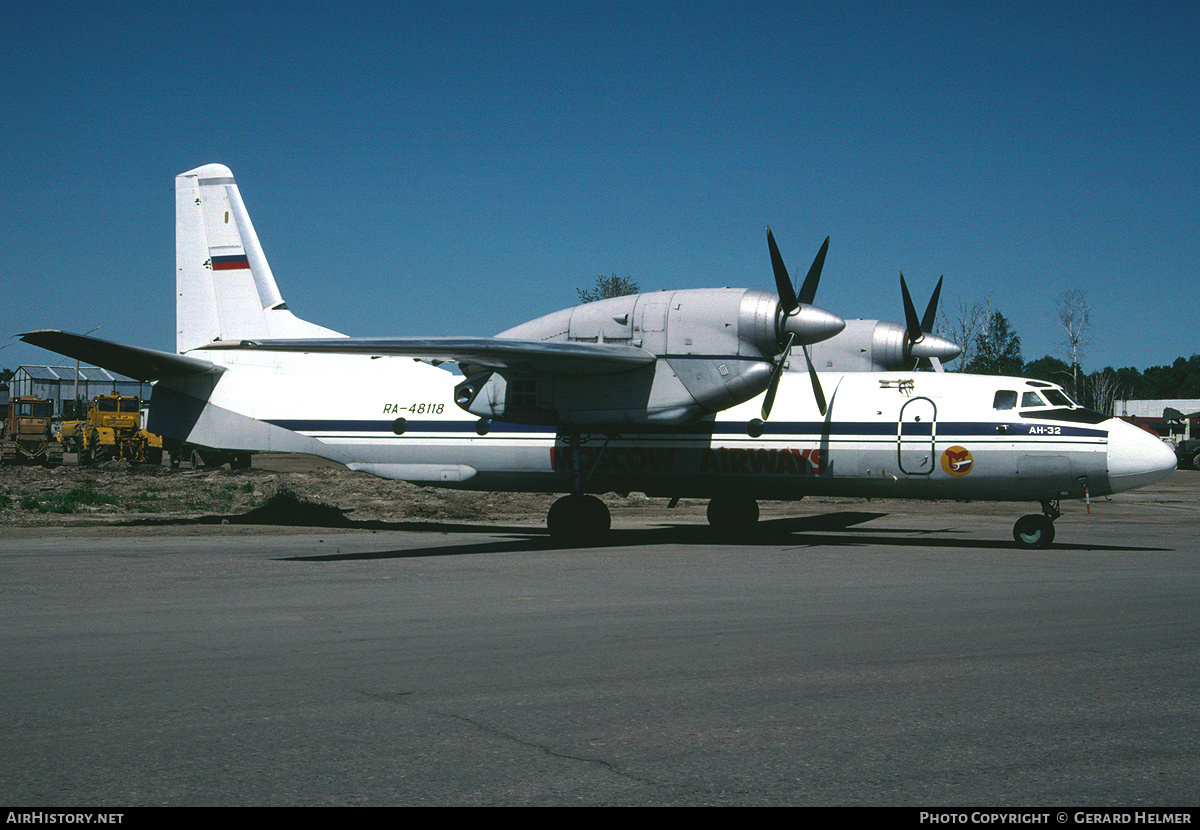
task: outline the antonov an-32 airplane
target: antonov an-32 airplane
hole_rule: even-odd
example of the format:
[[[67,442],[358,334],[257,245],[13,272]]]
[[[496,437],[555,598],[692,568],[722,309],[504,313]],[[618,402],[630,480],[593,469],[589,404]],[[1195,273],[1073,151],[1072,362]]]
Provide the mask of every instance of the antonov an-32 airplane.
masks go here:
[[[1028,548],[1050,545],[1060,500],[1105,495],[1149,485],[1175,468],[1175,455],[1154,437],[1129,424],[1083,408],[1055,384],[1015,378],[914,371],[920,361],[937,369],[959,349],[930,332],[938,294],[919,320],[902,282],[907,324],[846,320],[812,305],[829,240],[797,291],[768,229],[776,292],[728,288],[660,291],[585,304],[535,319],[493,337],[351,338],[295,317],[284,303],[230,170],[214,163],[183,173],[177,177],[177,353],[166,353],[50,329],[26,333],[24,341],[143,380],[154,380],[149,428],[168,437],[230,449],[309,453],[382,477],[463,489],[566,493],[549,511],[550,535],[569,542],[592,539],[610,528],[609,512],[594,494],[640,492],[656,497],[709,499],[709,523],[730,533],[750,529],[758,518],[758,499],[799,499],[805,495],[1037,502],[1042,509],[1015,522],[1014,539]],[[796,347],[805,358],[795,371],[784,371]],[[450,360],[462,368],[462,376],[437,365]]]

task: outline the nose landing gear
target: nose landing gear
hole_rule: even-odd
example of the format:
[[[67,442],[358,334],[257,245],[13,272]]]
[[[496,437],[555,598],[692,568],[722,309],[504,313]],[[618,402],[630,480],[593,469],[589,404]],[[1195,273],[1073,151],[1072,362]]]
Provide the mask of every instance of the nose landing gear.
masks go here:
[[[1048,548],[1053,541],[1055,533],[1054,521],[1061,516],[1057,501],[1051,502],[1047,501],[1042,503],[1043,514],[1029,514],[1018,519],[1013,528],[1013,537],[1019,546],[1029,549]]]

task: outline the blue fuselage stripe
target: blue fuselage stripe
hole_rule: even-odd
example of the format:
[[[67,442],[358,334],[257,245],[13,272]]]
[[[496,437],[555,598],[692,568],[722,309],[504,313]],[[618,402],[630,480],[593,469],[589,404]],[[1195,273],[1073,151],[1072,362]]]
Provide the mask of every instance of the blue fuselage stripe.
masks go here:
[[[992,439],[1009,441],[1026,438],[1078,438],[1107,439],[1108,431],[1104,429],[1063,424],[1049,428],[1043,423],[946,422],[920,424],[906,423],[902,426],[903,436],[915,438],[931,437],[935,427],[938,440]],[[763,437],[790,437],[815,440],[832,437],[880,437],[896,439],[899,426],[894,422],[769,422],[763,425]],[[300,433],[338,435],[378,433],[383,437],[394,435],[393,421],[361,420],[285,420],[266,421],[274,426]],[[703,422],[692,427],[655,430],[637,430],[620,433],[620,438],[628,440],[663,438],[702,438],[712,436],[746,436],[746,426],[738,422]],[[405,423],[402,435],[425,434],[476,434],[477,422],[458,420],[414,420]],[[488,424],[487,434],[495,436],[527,436],[556,434],[553,427],[508,423],[493,421]]]

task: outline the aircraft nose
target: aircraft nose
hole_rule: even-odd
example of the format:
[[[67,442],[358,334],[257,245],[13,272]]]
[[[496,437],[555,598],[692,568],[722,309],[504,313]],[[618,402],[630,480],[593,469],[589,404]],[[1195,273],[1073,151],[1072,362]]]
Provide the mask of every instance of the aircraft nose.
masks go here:
[[[1114,418],[1110,426],[1107,454],[1108,473],[1112,492],[1120,492],[1144,487],[1160,480],[1176,469],[1177,461],[1174,451],[1157,437],[1133,425]]]

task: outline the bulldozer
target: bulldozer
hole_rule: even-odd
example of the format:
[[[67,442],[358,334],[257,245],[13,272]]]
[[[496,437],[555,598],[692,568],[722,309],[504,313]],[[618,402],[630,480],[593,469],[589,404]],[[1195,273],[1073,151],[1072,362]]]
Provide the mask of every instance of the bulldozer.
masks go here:
[[[45,466],[53,466],[63,463],[63,448],[55,439],[51,429],[54,401],[30,395],[23,395],[9,400],[2,427],[2,436],[0,440],[0,464],[40,463]]]
[[[113,459],[126,459],[132,463],[161,464],[163,459],[162,437],[142,429],[142,401],[137,396],[99,395],[92,400],[84,420],[63,422],[58,438],[62,445],[76,452],[79,465],[87,465]]]

